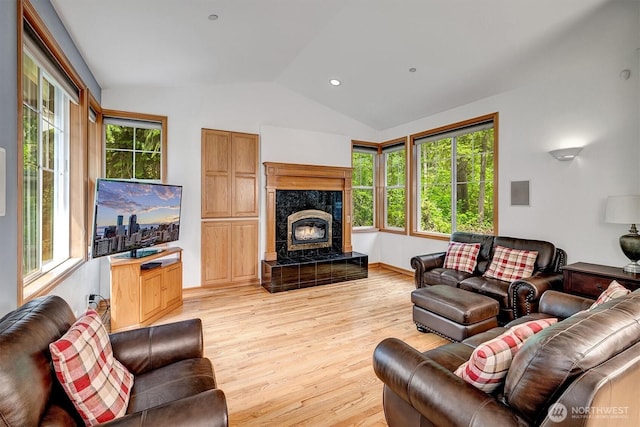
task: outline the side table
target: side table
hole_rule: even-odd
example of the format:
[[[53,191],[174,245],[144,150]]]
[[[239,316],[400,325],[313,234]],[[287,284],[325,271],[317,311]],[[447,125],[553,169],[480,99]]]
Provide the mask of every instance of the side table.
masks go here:
[[[579,262],[562,267],[563,275],[563,291],[567,293],[575,294],[592,298],[596,298],[607,288],[611,281],[615,280],[622,285],[633,291],[640,288],[640,274],[630,273],[624,272],[622,267],[616,267],[587,263]]]

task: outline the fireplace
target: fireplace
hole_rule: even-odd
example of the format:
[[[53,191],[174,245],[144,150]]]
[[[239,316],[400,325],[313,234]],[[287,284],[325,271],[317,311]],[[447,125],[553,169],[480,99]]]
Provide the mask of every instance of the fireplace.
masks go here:
[[[266,186],[266,240],[264,259],[262,263],[262,286],[271,293],[365,278],[368,276],[368,256],[351,250],[351,205],[352,201],[351,168],[326,166],[290,164],[265,162]]]
[[[342,236],[343,232],[342,221],[343,213],[342,192],[338,191],[304,190],[276,190],[275,217],[275,250],[278,260],[309,258],[327,255],[333,253],[342,253]]]
[[[287,221],[287,247],[288,251],[293,251],[300,250],[332,247],[332,215],[323,211],[312,209],[308,209],[296,212],[288,216]]]

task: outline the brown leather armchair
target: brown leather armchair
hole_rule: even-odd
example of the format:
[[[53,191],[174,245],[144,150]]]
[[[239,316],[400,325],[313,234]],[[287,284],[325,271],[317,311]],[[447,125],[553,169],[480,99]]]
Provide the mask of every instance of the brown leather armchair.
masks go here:
[[[640,291],[610,301],[590,311],[582,311],[589,307],[593,300],[549,290],[542,295],[539,312],[514,321],[511,325],[536,318],[555,317],[565,319],[545,329],[528,339],[513,359],[503,387],[490,394],[481,391],[453,374],[457,367],[467,360],[478,345],[503,333],[506,327],[499,327],[471,337],[459,343],[452,343],[421,353],[398,339],[390,338],[382,341],[374,351],[373,362],[375,373],[384,382],[383,403],[386,419],[389,427],[434,426],[597,426],[601,425],[640,426],[640,406],[637,399],[637,385],[640,381]]]
[[[223,392],[217,388],[213,368],[209,359],[203,357],[202,325],[198,318],[186,321],[111,334],[111,341],[115,357],[133,373],[135,378],[126,415],[104,425],[117,426],[228,426],[226,399]],[[0,319],[0,426],[32,426],[45,425],[68,426],[84,426],[83,422],[58,382],[52,364],[48,345],[62,336],[76,320],[66,301],[54,295],[32,300]]]
[[[535,240],[461,232],[456,232],[451,235],[451,241],[463,243],[481,243],[476,269],[472,274],[455,270],[443,268],[446,252],[441,252],[416,256],[411,259],[411,265],[415,271],[414,277],[416,288],[432,285],[447,285],[479,293],[496,299],[500,305],[499,322],[503,324],[524,315],[537,311],[539,298],[545,290],[554,289],[559,290],[562,286],[562,278],[561,267],[566,264],[566,254],[564,250],[557,248],[550,242]],[[508,282],[482,276],[490,264],[495,249],[497,245],[520,250],[531,250],[539,252],[532,276],[524,279]]]

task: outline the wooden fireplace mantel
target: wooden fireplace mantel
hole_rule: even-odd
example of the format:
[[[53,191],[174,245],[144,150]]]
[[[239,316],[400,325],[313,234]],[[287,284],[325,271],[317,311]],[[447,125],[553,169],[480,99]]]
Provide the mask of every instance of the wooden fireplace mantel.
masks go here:
[[[266,219],[267,225],[266,245],[264,257],[266,261],[272,261],[277,259],[275,240],[275,227],[276,190],[304,190],[343,191],[343,205],[342,232],[343,252],[352,252],[351,235],[352,183],[352,168],[346,167],[326,166],[264,162],[266,179]]]

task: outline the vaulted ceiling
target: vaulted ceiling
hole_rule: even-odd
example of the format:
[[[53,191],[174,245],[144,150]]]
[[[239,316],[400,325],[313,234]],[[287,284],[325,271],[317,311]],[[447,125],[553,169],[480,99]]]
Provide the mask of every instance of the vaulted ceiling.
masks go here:
[[[580,31],[603,6],[616,0],[232,0],[50,0],[102,89],[148,86],[158,87],[203,86],[251,82],[274,82],[377,129],[384,129],[517,87],[532,80],[548,78],[560,61],[580,61],[582,56],[589,54],[588,44],[594,41],[580,37]],[[338,79],[343,83],[336,87],[329,84],[329,79]]]

